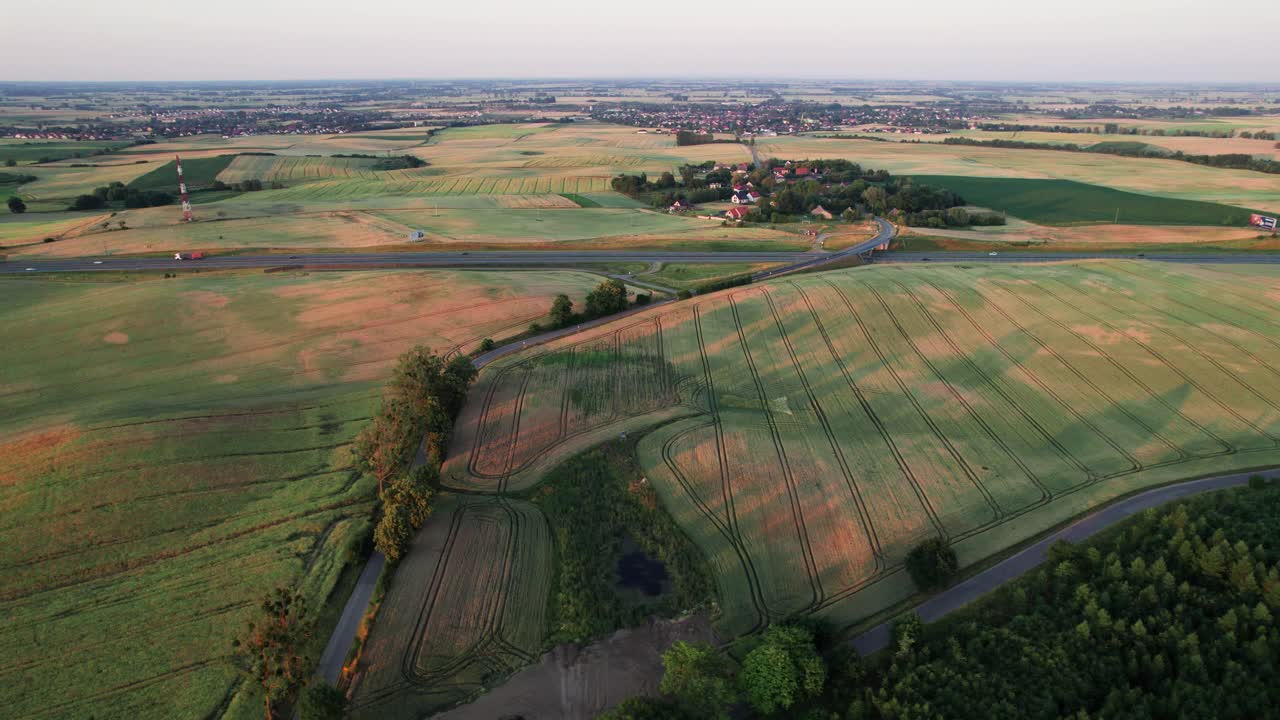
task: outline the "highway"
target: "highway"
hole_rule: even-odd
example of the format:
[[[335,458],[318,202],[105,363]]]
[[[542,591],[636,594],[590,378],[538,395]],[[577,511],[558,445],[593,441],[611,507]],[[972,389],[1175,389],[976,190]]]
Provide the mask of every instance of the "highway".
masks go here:
[[[988,252],[904,252],[894,251],[877,255],[876,262],[907,263],[941,262],[946,263],[970,263],[987,262],[996,263],[1051,262],[1103,259],[1142,259],[1161,262],[1215,264],[1280,264],[1280,254],[1214,253],[1146,253],[1142,254],[1122,253]]]
[[[203,269],[244,269],[281,267],[330,268],[483,267],[560,267],[625,263],[735,263],[744,264],[783,263],[787,265],[760,275],[757,279],[818,265],[864,252],[889,240],[893,227],[881,220],[879,234],[856,246],[835,253],[784,252],[572,251],[387,252],[383,253],[313,253],[254,255],[212,255],[200,260],[176,260],[171,257],[99,257],[30,261],[12,260],[0,263],[0,274],[47,272],[123,271],[161,271]]]

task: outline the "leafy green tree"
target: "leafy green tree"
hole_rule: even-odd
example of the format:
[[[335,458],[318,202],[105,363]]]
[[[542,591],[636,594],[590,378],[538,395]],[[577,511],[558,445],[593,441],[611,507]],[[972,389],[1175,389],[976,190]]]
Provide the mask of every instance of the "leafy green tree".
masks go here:
[[[624,283],[616,279],[610,279],[600,284],[587,295],[586,302],[586,315],[590,318],[596,318],[614,314],[626,309],[627,305],[627,291]]]
[[[433,494],[432,484],[438,477],[438,472],[432,464],[426,464],[414,469],[408,477],[393,481],[383,495],[384,506],[401,505],[409,512],[409,520],[413,528],[421,528],[432,511],[431,501]]]
[[[573,316],[571,299],[565,294],[558,294],[553,300],[550,313],[551,322],[553,326],[559,328],[567,326],[572,322]]]
[[[263,690],[266,720],[272,720],[274,704],[289,697],[305,678],[308,670],[302,649],[310,634],[304,596],[296,589],[279,587],[261,602],[259,619],[248,623],[245,634],[233,641],[237,667],[244,676]]]
[[[308,687],[302,696],[299,709],[300,720],[342,720],[345,714],[346,702],[346,695],[341,690],[323,682],[319,682]]]
[[[826,679],[826,668],[815,647],[812,633],[801,626],[770,626],[765,633],[761,644],[748,653],[742,664],[742,671],[739,677],[740,686],[750,705],[761,714],[769,715],[815,698],[822,692]]]
[[[733,676],[734,670],[732,662],[717,649],[707,644],[677,641],[662,656],[665,670],[660,689],[664,694],[673,696],[680,707],[693,717],[723,720],[729,717],[728,709],[738,699]]]
[[[17,163],[14,158],[9,158],[5,160],[5,167],[15,167]]]
[[[953,549],[938,536],[924,541],[910,551],[905,560],[906,569],[918,587],[923,590],[935,589],[944,585],[958,571],[958,561]]]
[[[633,697],[625,700],[613,709],[597,716],[597,720],[696,720],[696,716],[690,716],[683,712],[677,705],[657,698],[641,697]]]
[[[386,556],[388,560],[395,562],[403,555],[412,539],[414,528],[412,521],[413,517],[413,511],[404,505],[392,503],[383,506],[383,513],[374,531],[374,543],[376,548]]]
[[[496,347],[496,343],[492,338],[486,337],[479,343],[479,352],[488,352],[492,350]]]
[[[7,205],[10,212],[14,214],[20,214],[25,212],[27,208],[25,202],[18,197],[12,195],[7,201]]]

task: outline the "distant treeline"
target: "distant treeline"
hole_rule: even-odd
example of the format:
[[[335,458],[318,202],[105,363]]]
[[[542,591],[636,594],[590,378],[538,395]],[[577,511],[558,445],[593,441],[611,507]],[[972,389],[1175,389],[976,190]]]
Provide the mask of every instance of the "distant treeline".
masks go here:
[[[999,139],[985,140],[957,137],[944,138],[943,144],[993,147],[1015,149],[1028,149],[1094,153],[1143,158],[1170,159],[1219,168],[1240,169],[1280,175],[1280,161],[1257,158],[1249,154],[1237,153],[1210,155],[1187,154],[1180,151],[1168,151],[1139,143],[1101,143],[1090,145],[1039,143]]]
[[[738,139],[716,139],[712,133],[697,133],[690,131],[681,130],[676,132],[676,142],[677,146],[685,146],[718,143],[738,143]]]

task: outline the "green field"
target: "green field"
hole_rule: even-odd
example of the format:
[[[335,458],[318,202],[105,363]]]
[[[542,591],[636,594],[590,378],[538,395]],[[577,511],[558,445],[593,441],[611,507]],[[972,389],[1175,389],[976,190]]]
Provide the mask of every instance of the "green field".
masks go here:
[[[742,288],[660,308],[487,366],[463,411],[444,475],[447,485],[472,492],[502,495],[527,492],[564,459],[622,432],[650,431],[638,443],[638,460],[669,512],[706,554],[718,584],[720,632],[731,638],[792,615],[814,615],[848,628],[913,592],[900,564],[907,550],[926,537],[943,536],[968,566],[1119,495],[1173,480],[1280,463],[1280,323],[1271,311],[1280,293],[1280,270],[1268,267],[1188,267],[1111,261],[1078,265],[882,267],[829,272]]]
[[[18,139],[0,139],[0,166],[10,159],[16,160],[19,166],[44,160],[60,160],[78,158],[87,158],[102,152],[108,152],[131,144],[125,141],[26,141]]]
[[[192,158],[183,160],[183,171],[184,179],[189,190],[198,190],[212,185],[220,173],[224,170],[236,159],[236,155],[223,155],[212,157]],[[127,184],[129,188],[141,190],[158,190],[176,193],[177,183],[176,161],[171,161],[138,177]]]
[[[0,698],[8,718],[95,718],[261,717],[262,707],[227,662],[232,640],[265,592],[280,584],[301,587],[314,611],[326,611],[316,632],[319,651],[330,629],[322,622],[345,601],[348,549],[368,534],[374,482],[354,471],[346,448],[373,412],[395,356],[413,345],[469,352],[483,336],[503,337],[544,319],[554,293],[569,292],[578,301],[600,278],[585,273],[537,272],[385,272],[186,274],[176,278],[107,276],[0,280],[0,317],[8,335],[0,357],[0,478],[0,561],[6,580],[0,592]]]
[[[920,175],[913,178],[920,183],[944,187],[958,193],[970,204],[993,209],[1032,222],[1051,225],[1122,222],[1128,224],[1179,225],[1247,225],[1251,210],[1214,203],[1149,196],[1066,180],[1053,180]]]

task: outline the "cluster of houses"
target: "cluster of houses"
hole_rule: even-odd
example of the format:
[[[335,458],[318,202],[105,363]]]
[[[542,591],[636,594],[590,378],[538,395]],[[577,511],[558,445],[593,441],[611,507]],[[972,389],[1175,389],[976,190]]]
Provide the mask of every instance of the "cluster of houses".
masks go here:
[[[743,221],[750,211],[750,207],[764,199],[764,195],[757,191],[751,181],[746,180],[732,185],[732,194],[728,199],[735,207],[727,209],[723,214],[726,219],[737,222]],[[803,166],[793,166],[792,161],[786,161],[784,165],[774,167],[770,171],[775,179],[782,181],[801,179],[821,179],[822,173],[815,169]],[[668,212],[673,214],[682,213],[693,209],[694,205],[683,197],[669,205]],[[715,164],[714,170],[732,170],[735,176],[744,175],[749,171],[749,166],[746,162],[735,165]],[[819,219],[832,220],[834,215],[819,205],[809,213]],[[707,186],[711,189],[720,189],[720,183],[712,183]]]

